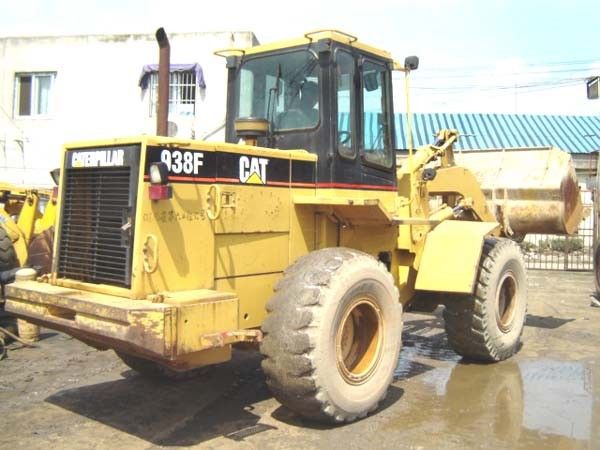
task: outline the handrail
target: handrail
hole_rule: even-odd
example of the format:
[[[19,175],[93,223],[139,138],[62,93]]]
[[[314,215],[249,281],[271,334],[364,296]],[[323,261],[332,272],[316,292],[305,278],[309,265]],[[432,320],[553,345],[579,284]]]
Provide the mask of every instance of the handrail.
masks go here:
[[[313,37],[312,39],[311,36],[317,34],[325,32],[329,32],[338,34],[345,37],[349,39],[348,45],[349,44],[351,44],[357,41],[358,39],[357,37],[348,33],[343,32],[339,30],[331,29],[319,29],[321,30],[317,30],[310,32],[304,34],[304,37],[312,41],[313,41]]]
[[[223,49],[215,51],[213,54],[216,56],[226,57],[233,53],[238,53],[242,56],[244,56],[246,52],[242,49],[230,48],[226,48],[228,49]]]

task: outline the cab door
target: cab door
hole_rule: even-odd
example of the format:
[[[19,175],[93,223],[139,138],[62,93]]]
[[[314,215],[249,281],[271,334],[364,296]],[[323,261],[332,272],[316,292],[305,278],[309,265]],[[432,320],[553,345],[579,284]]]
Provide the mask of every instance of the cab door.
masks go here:
[[[362,180],[357,140],[358,135],[357,118],[357,77],[356,57],[350,51],[343,48],[336,48],[334,55],[334,93],[333,104],[334,116],[332,121],[333,129],[333,164],[331,176],[333,185],[341,188],[346,185],[359,185]]]
[[[395,164],[395,156],[393,146],[393,119],[392,96],[389,77],[390,73],[386,63],[365,57],[360,60],[360,77],[359,106],[361,113],[359,117],[360,134],[359,139],[359,151],[363,168],[363,184],[379,186],[384,190],[388,190],[396,185]]]
[[[393,147],[393,114],[389,74],[387,63],[366,57],[355,51],[343,48],[337,48],[334,54],[334,123],[333,144],[334,162],[332,170],[332,186],[340,188],[386,190],[394,190],[396,185],[395,168],[395,157]]]

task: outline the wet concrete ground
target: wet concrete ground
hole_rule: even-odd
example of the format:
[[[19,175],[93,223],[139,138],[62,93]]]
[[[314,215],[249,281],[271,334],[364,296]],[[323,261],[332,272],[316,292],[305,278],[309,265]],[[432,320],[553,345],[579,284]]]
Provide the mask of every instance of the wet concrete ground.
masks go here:
[[[590,273],[529,272],[529,307],[523,347],[511,360],[491,365],[466,364],[447,346],[440,313],[405,315],[404,345],[395,380],[381,408],[373,415],[357,423],[339,427],[318,426],[302,420],[278,404],[269,393],[260,370],[260,357],[253,352],[237,352],[233,360],[196,379],[177,383],[144,379],[123,365],[112,352],[99,352],[62,334],[46,331],[36,350],[10,344],[8,358],[0,362],[0,449],[30,449],[34,448],[75,449],[119,448],[140,449],[163,447],[305,449],[309,448],[472,449],[600,449],[600,308],[589,307],[593,283]]]

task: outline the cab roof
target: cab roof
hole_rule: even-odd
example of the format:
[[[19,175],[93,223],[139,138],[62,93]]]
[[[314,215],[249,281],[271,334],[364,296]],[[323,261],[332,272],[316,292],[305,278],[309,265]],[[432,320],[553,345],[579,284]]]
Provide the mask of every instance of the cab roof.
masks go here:
[[[279,49],[287,48],[311,44],[323,39],[330,39],[334,41],[354,47],[360,50],[365,51],[385,59],[392,61],[392,56],[389,52],[370,46],[359,41],[357,37],[338,30],[318,30],[312,32],[306,33],[303,37],[279,41],[271,43],[247,48],[242,50],[243,54],[249,55],[271,51]]]

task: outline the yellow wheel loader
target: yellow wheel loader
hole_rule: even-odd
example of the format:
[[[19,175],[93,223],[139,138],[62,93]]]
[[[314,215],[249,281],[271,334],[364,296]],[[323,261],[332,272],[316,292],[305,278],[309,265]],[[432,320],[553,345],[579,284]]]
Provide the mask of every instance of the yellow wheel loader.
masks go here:
[[[48,273],[51,268],[51,253],[53,245],[53,229],[56,218],[56,193],[53,189],[27,186],[21,186],[5,183],[0,183],[0,272],[5,272],[24,265],[36,266],[41,273]],[[54,177],[58,177],[58,173],[55,173]]]
[[[5,183],[0,183],[0,326],[7,328],[17,334],[15,319],[4,312],[4,286],[14,280],[16,272],[22,266],[36,267],[37,273],[42,274],[50,272],[51,268],[51,254],[53,245],[54,223],[56,216],[56,192],[52,189],[27,186],[21,186]],[[0,345],[4,340],[4,333],[0,332]]]
[[[387,391],[400,355],[403,308],[429,309],[442,305],[450,344],[462,357],[482,361],[500,361],[518,351],[526,310],[526,275],[519,247],[510,239],[530,232],[573,233],[582,214],[579,193],[569,155],[556,149],[516,150],[454,155],[457,131],[441,130],[434,143],[412,151],[399,167],[396,161],[392,71],[408,75],[419,66],[417,57],[407,57],[403,65],[386,53],[340,31],[318,31],[281,43],[216,52],[225,58],[228,75],[226,142],[218,143],[157,136],[141,136],[67,144],[64,150],[52,271],[49,277],[19,281],[7,286],[7,310],[26,320],[67,333],[99,349],[114,349],[127,365],[147,375],[175,376],[230,359],[232,345],[260,343],[267,383],[280,403],[308,419],[337,423],[354,421],[375,410]],[[304,87],[318,89],[318,98],[308,113],[301,107]],[[157,34],[162,58],[159,79],[166,71],[162,52],[168,53],[168,41],[162,28]],[[159,120],[166,118],[165,84],[159,86]]]

